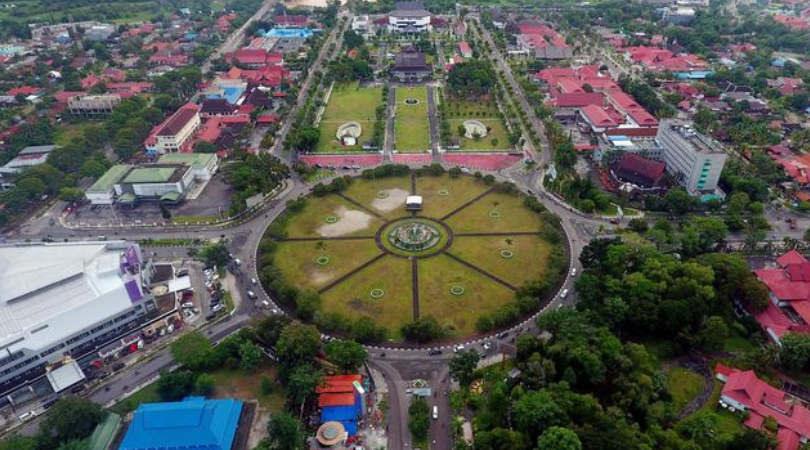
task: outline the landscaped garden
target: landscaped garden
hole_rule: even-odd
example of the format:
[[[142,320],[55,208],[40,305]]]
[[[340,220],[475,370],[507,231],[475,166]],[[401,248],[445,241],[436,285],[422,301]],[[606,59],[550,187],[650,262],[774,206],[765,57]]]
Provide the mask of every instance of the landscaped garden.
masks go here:
[[[451,174],[436,166],[410,174],[406,166],[383,166],[355,179],[341,178],[329,185],[316,186],[313,195],[296,201],[268,228],[260,247],[260,277],[266,288],[301,319],[315,321],[324,331],[343,333],[365,341],[404,340],[428,341],[414,336],[413,329],[435,327],[431,339],[458,337],[506,326],[537,309],[566,269],[561,233],[553,217],[537,202],[528,200],[508,184],[496,184],[493,180],[461,175],[457,169]],[[422,196],[423,203],[420,212],[405,208],[408,195]],[[358,326],[359,318],[371,319]]]
[[[423,85],[413,87],[398,87],[396,91],[395,122],[395,149],[400,152],[430,152],[430,134],[427,98],[427,89]]]
[[[443,110],[450,127],[451,132],[459,144],[458,151],[502,151],[511,149],[508,131],[504,125],[495,102],[473,101],[464,101],[453,99],[446,99],[446,104]],[[478,122],[484,126],[486,131],[475,134],[462,132],[469,121]]]
[[[376,118],[376,108],[382,104],[382,88],[359,87],[358,82],[349,84],[336,84],[332,90],[325,110],[318,126],[320,137],[317,148],[317,152],[333,153],[362,151],[362,143],[371,139]],[[362,129],[357,145],[351,146],[345,146],[337,137],[338,130],[341,126],[355,121]]]

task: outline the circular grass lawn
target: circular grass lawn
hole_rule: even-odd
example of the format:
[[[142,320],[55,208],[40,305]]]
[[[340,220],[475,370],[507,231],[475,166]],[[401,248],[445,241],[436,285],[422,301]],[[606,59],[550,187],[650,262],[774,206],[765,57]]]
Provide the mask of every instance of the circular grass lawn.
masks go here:
[[[482,317],[493,314],[514,302],[517,289],[526,284],[565,272],[562,243],[553,244],[546,238],[549,226],[542,215],[525,207],[523,195],[468,176],[454,177],[445,176],[389,177],[372,179],[356,178],[342,193],[307,197],[305,206],[283,216],[285,237],[266,238],[274,241],[271,255],[259,255],[262,261],[272,260],[274,275],[286,285],[319,295],[318,310],[321,315],[342,316],[350,321],[364,315],[387,329],[389,338],[399,341],[402,326],[416,319],[432,317],[456,339],[478,332],[476,325]],[[423,208],[417,211],[406,210],[404,192],[423,197]],[[262,280],[268,286],[274,281]],[[277,230],[280,223],[269,228]]]

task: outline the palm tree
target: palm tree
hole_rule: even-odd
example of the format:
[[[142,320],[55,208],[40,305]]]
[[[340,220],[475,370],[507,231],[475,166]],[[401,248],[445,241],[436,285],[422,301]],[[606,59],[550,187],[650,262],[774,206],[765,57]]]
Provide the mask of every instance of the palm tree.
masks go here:
[[[322,250],[326,248],[327,244],[323,241],[317,241],[315,246],[316,250]]]
[[[511,238],[506,238],[505,241],[506,245],[510,247],[511,247],[513,243],[513,239]]]

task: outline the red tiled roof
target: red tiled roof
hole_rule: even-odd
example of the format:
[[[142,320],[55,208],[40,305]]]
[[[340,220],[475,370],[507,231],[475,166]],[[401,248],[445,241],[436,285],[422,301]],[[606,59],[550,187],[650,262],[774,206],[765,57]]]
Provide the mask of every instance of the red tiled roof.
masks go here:
[[[39,93],[43,90],[42,88],[30,86],[23,86],[17,87],[12,89],[7,92],[7,95],[14,96],[19,94],[23,94],[27,96]]]
[[[648,137],[652,138],[657,136],[657,128],[652,127],[650,128],[625,128],[606,130],[605,133],[607,135],[616,136],[639,137]]]
[[[347,393],[354,392],[353,381],[361,382],[362,378],[360,375],[337,375],[335,376],[328,376],[323,378],[323,384],[316,388],[316,393],[322,394],[323,393]]]
[[[580,113],[591,123],[595,126],[599,128],[615,127],[617,124],[610,116],[605,109],[600,106],[594,105],[588,105],[580,109]]]
[[[195,115],[199,113],[201,107],[198,105],[189,103],[184,105],[162,124],[156,135],[161,136],[169,136],[176,135]]]
[[[307,25],[308,19],[306,16],[296,15],[280,15],[274,17],[273,20],[274,23],[279,25],[294,26],[298,26],[302,27]]]
[[[776,434],[780,441],[780,448],[795,450],[798,439],[794,439],[789,433],[780,432],[784,429],[803,438],[810,438],[810,410],[798,402],[788,402],[786,393],[770,385],[758,378],[752,370],[745,371],[731,369],[726,382],[721,392],[722,396],[733,400],[745,406],[750,414],[749,419],[744,423],[752,428],[761,429],[765,417],[773,418],[777,422],[780,431]]]
[[[792,264],[801,264],[807,262],[806,258],[797,251],[795,250],[790,250],[790,251],[780,256],[776,259],[776,263],[781,267],[786,267]]]
[[[593,93],[583,92],[577,92],[575,93],[567,93],[557,94],[554,98],[554,102],[555,106],[563,108],[566,107],[581,107],[589,105],[596,105],[601,106],[603,103],[603,94],[594,92]]]
[[[617,167],[617,172],[618,176],[631,182],[638,183],[647,186],[652,186],[659,182],[665,171],[666,167],[665,163],[648,159],[636,154],[630,153],[623,153]]]
[[[319,396],[318,403],[318,407],[320,408],[332,406],[343,406],[354,405],[355,401],[355,395],[351,393],[324,393]]]
[[[472,54],[472,50],[469,44],[470,43],[464,42],[466,41],[462,41],[458,43],[459,52],[463,55],[470,55]]]

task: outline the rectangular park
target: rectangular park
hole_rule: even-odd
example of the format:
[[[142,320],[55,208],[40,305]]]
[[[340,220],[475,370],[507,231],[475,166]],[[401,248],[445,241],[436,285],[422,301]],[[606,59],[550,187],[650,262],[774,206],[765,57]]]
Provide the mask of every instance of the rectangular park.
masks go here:
[[[400,87],[396,88],[395,123],[394,131],[395,141],[395,148],[398,152],[413,153],[430,152],[430,128],[428,114],[427,88],[423,86],[414,86],[412,87]]]
[[[377,107],[382,105],[382,87],[363,87],[358,82],[350,83],[335,84],[328,98],[327,104],[318,126],[320,137],[317,148],[317,152],[324,153],[352,153],[362,151],[362,143],[372,139]],[[355,145],[347,145],[349,141],[338,138],[338,132],[343,126],[354,123],[359,124],[360,128]],[[355,132],[347,129],[346,133]]]

